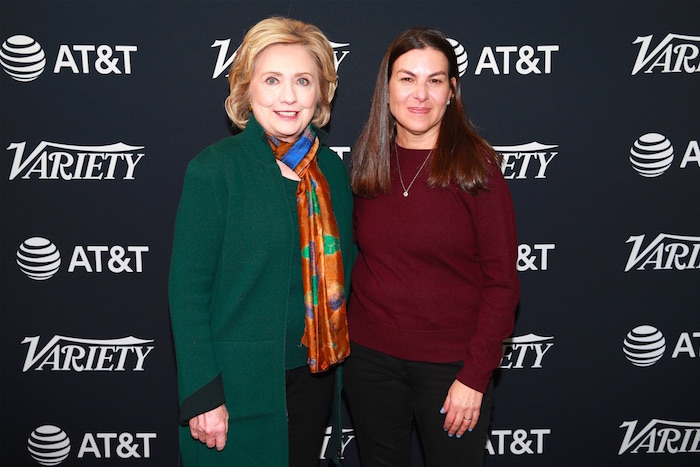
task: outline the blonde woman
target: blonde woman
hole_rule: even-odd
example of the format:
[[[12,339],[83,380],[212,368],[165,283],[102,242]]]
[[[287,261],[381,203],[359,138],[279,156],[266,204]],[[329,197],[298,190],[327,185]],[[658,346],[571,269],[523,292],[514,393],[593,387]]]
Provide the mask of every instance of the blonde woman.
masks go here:
[[[181,424],[180,449],[183,466],[317,466],[333,395],[335,366],[349,354],[344,295],[350,275],[352,197],[345,166],[335,153],[322,144],[324,126],[330,118],[330,105],[337,84],[332,47],[317,27],[287,18],[274,17],[261,21],[246,34],[229,73],[230,95],[226,101],[227,114],[242,132],[206,148],[188,165],[176,223],[169,286],[171,318],[177,361]]]

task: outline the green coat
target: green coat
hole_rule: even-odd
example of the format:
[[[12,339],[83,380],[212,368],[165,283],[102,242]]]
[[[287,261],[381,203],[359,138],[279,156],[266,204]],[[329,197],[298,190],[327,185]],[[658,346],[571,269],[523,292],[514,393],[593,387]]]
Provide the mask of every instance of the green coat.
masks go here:
[[[176,222],[169,285],[170,310],[177,362],[180,409],[180,451],[184,466],[288,466],[285,382],[285,339],[293,249],[301,246],[292,240],[292,222],[282,175],[260,126],[252,117],[244,132],[209,146],[188,164]],[[319,166],[330,185],[332,203],[339,230],[345,271],[346,295],[349,291],[352,244],[352,198],[346,168],[337,155],[323,145],[318,155]],[[225,401],[230,417],[226,448],[220,453],[192,439],[187,424],[189,418],[218,406]],[[315,129],[320,139],[325,134]]]

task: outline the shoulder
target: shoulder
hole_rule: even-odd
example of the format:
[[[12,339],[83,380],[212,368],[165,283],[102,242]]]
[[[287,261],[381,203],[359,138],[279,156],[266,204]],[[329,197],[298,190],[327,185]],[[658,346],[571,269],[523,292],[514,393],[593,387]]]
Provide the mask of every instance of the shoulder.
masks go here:
[[[338,155],[338,154],[325,145],[321,145],[318,155],[319,166],[326,177],[338,177],[347,178],[347,169],[343,160]]]

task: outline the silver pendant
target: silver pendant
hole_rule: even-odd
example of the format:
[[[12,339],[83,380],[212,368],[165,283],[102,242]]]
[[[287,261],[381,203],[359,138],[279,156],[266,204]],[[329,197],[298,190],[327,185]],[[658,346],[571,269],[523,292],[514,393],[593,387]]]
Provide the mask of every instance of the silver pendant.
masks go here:
[[[406,191],[404,191],[403,194],[404,197],[408,197],[408,192]]]

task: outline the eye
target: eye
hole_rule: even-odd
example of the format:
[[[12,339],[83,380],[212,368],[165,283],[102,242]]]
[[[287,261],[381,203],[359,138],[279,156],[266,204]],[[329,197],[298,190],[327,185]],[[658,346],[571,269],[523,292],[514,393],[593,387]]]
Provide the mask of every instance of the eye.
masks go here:
[[[300,77],[297,82],[301,85],[303,86],[307,86],[311,84],[311,80],[305,77]]]
[[[265,83],[269,85],[273,85],[278,83],[280,81],[275,77],[272,76],[265,79]]]

